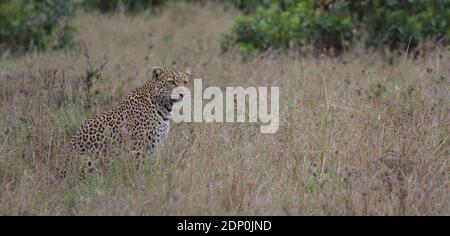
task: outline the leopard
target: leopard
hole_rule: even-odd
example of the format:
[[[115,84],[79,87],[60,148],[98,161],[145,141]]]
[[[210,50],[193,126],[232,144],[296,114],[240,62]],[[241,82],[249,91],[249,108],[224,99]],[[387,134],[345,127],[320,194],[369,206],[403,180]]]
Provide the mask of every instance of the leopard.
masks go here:
[[[132,91],[120,102],[111,108],[84,122],[70,140],[68,154],[62,168],[59,169],[57,177],[60,180],[64,179],[67,175],[74,158],[77,157],[82,160],[80,178],[85,180],[85,170],[94,171],[98,162],[105,159],[107,160],[118,154],[113,151],[119,149],[116,147],[125,147],[132,157],[136,158],[141,165],[148,155],[154,155],[159,148],[163,146],[164,139],[166,138],[170,128],[172,118],[171,113],[175,103],[180,102],[183,98],[183,93],[177,93],[175,88],[184,87],[188,85],[192,75],[192,69],[188,66],[184,71],[169,67],[161,67],[157,66],[152,68],[151,73],[151,78],[146,81],[142,86],[137,88]]]

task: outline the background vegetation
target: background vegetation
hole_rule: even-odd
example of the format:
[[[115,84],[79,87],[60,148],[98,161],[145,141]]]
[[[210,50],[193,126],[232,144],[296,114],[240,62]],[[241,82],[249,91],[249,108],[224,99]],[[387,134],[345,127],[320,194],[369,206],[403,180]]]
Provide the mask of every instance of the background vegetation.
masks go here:
[[[432,51],[417,57],[404,51],[390,65],[385,62],[385,55],[366,48],[364,43],[353,42],[347,52],[337,57],[308,54],[297,48],[270,50],[251,55],[243,62],[239,52],[233,50],[221,55],[218,44],[236,24],[235,18],[256,17],[258,9],[244,6],[246,12],[220,2],[167,2],[154,14],[123,14],[121,10],[102,13],[80,9],[70,23],[74,27],[73,40],[80,43],[80,50],[56,50],[23,52],[19,55],[10,54],[0,58],[0,215],[304,215],[450,215],[450,209],[450,72],[449,49],[433,42]],[[280,86],[280,128],[276,134],[260,134],[259,124],[243,123],[174,123],[164,149],[146,163],[144,170],[136,171],[127,159],[127,153],[117,157],[104,176],[93,176],[87,184],[73,183],[54,184],[54,176],[65,154],[69,140],[83,122],[119,102],[128,93],[151,77],[151,66],[191,66],[195,77],[203,79],[203,86],[217,86],[223,89],[229,86]]]
[[[291,46],[302,46],[306,44],[312,44],[320,51],[324,51],[333,56],[349,45],[355,39],[361,39],[369,46],[377,48],[385,46],[392,50],[397,49],[415,48],[420,42],[430,38],[446,45],[450,39],[450,2],[446,0],[429,1],[425,0],[373,0],[369,1],[329,0],[278,0],[276,1],[260,1],[264,4],[256,5],[254,1],[237,1],[236,4],[242,9],[253,9],[244,17],[238,18],[231,31],[222,42],[222,48],[226,50],[231,45],[238,45],[240,50],[245,54],[251,54],[255,49],[264,50],[271,48],[287,48]]]
[[[58,49],[73,45],[73,35],[75,28],[71,23],[75,13],[76,0],[61,1],[59,0],[55,1],[25,0],[0,0],[0,53],[7,51],[27,51],[37,49],[37,50]]]
[[[233,6],[242,11],[246,15],[237,18],[229,33],[225,35],[221,41],[221,48],[223,52],[236,45],[244,55],[251,55],[255,50],[264,51],[270,48],[279,48],[300,47],[306,45],[313,45],[316,50],[335,56],[344,49],[348,49],[351,43],[356,39],[364,41],[367,46],[378,48],[385,47],[391,50],[400,49],[413,49],[423,40],[431,39],[445,45],[450,41],[450,2],[446,0],[429,1],[425,0],[368,0],[360,1],[338,0],[234,0],[230,1],[216,1],[227,7]],[[82,0],[58,1],[16,0],[1,0],[0,5],[0,20],[1,24],[0,41],[4,48],[21,49],[38,49],[61,48],[73,43],[72,37],[74,28],[70,21],[74,16],[75,7],[79,5],[87,11],[96,10],[104,13],[120,11],[132,14],[159,7],[170,0],[115,0],[111,1],[99,0],[84,1]],[[186,0],[189,2],[206,4],[206,0]]]
[[[135,13],[140,12],[147,9],[157,7],[163,4],[164,0],[88,0],[83,1],[83,8],[86,10],[98,10],[103,13],[112,12],[116,11],[121,10],[128,13]]]

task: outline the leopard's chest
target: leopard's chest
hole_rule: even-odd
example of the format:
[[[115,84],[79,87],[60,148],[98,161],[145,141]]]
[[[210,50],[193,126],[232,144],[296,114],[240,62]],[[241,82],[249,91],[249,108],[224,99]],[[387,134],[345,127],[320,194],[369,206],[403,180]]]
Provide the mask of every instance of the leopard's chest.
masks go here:
[[[161,138],[165,137],[168,133],[170,128],[170,119],[166,120],[163,120],[159,125],[157,132]]]
[[[154,153],[156,149],[163,146],[164,144],[165,139],[166,139],[170,129],[171,121],[170,113],[168,114],[163,114],[163,116],[159,116],[157,124],[155,128],[154,137],[149,140],[149,145],[148,143],[150,153]]]

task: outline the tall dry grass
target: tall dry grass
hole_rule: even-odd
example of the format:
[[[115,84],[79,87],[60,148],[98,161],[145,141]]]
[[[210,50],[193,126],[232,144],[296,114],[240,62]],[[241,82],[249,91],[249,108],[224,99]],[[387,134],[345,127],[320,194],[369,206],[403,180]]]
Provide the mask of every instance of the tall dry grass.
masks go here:
[[[440,49],[423,58],[413,59],[401,56],[391,66],[378,54],[356,49],[339,58],[313,57],[292,51],[287,53],[271,52],[242,61],[237,53],[219,54],[218,43],[222,34],[229,29],[237,12],[214,5],[201,6],[177,4],[154,16],[94,15],[80,15],[78,38],[87,48],[68,52],[34,53],[0,60],[0,215],[245,215],[449,215],[450,209],[450,66],[448,49]],[[203,86],[280,86],[280,128],[276,134],[261,134],[257,123],[180,123],[174,124],[165,147],[155,158],[149,159],[143,172],[138,172],[120,159],[103,178],[91,178],[87,184],[55,185],[52,180],[69,139],[84,120],[111,106],[150,77],[150,67],[157,65],[167,66],[172,64],[192,66],[196,78],[203,78]]]

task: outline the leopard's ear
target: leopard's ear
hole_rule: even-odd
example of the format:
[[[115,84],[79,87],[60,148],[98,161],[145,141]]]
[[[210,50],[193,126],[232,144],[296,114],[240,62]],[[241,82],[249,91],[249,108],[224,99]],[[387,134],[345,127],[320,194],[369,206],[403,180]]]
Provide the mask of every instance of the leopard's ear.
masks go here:
[[[152,75],[153,79],[160,79],[163,73],[163,69],[160,67],[152,67]]]
[[[190,79],[192,76],[192,69],[189,67],[188,66],[185,70],[185,73],[188,79]]]

